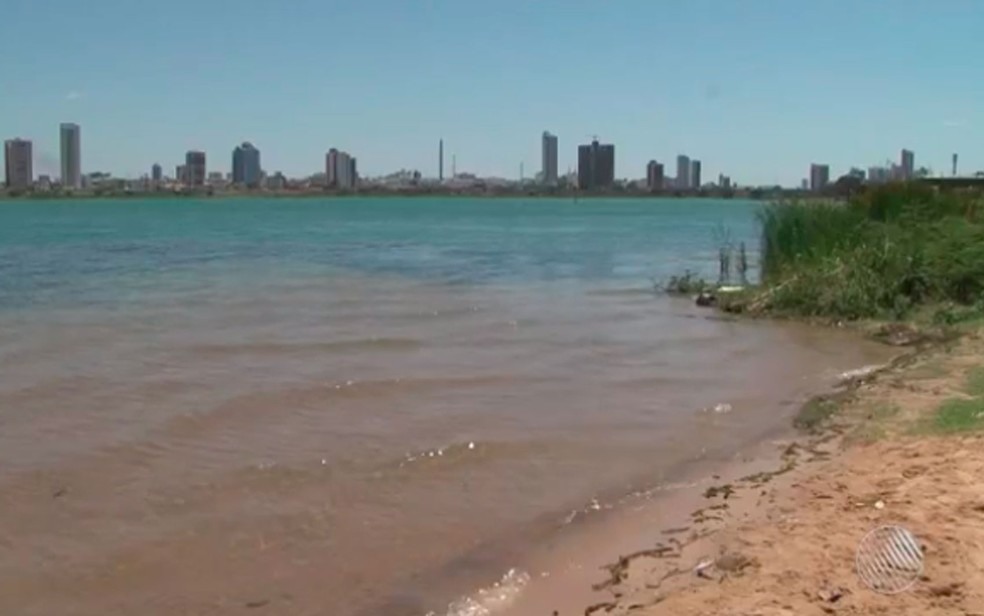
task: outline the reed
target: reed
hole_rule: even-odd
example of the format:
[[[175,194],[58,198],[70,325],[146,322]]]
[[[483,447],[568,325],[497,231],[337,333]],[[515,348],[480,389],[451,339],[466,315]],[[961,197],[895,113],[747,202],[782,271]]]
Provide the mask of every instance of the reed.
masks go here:
[[[929,304],[981,307],[984,288],[984,228],[981,193],[963,192],[937,192],[931,188],[911,183],[872,188],[848,202],[784,202],[767,205],[760,214],[762,293],[758,301],[767,311],[844,319],[881,318],[900,319]]]

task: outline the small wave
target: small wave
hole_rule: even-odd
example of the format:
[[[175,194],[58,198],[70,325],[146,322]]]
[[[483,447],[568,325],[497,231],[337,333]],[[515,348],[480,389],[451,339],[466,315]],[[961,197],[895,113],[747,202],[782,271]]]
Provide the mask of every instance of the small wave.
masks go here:
[[[501,579],[490,587],[481,589],[473,595],[461,598],[451,603],[444,616],[490,616],[511,606],[529,583],[531,578],[528,573],[515,569],[510,569]],[[425,616],[440,616],[435,612],[431,611]]]
[[[578,519],[582,519],[590,514],[623,507],[629,504],[649,500],[663,492],[691,489],[711,481],[712,477],[706,477],[693,481],[662,483],[648,488],[635,490],[611,502],[600,502],[597,497],[591,499],[589,503],[581,508],[572,510],[560,523],[564,526],[568,526]]]
[[[479,447],[473,440],[466,443],[459,443],[440,448],[433,449],[420,452],[406,454],[405,458],[400,462],[399,467],[402,468],[412,464],[431,460],[447,458],[453,458],[472,453],[477,453]]]
[[[655,287],[625,287],[627,288],[603,289],[599,289],[589,291],[585,294],[589,296],[612,297],[628,297],[653,296],[657,294]]]
[[[197,345],[190,348],[190,353],[201,356],[222,357],[233,355],[280,355],[294,353],[349,353],[354,351],[367,350],[395,351],[402,350],[415,350],[423,346],[423,341],[411,338],[401,338],[371,337],[349,340],[318,342],[262,343]]]
[[[480,376],[409,378],[351,380],[338,382],[321,389],[346,397],[424,393],[453,389],[465,389],[475,387],[484,387],[514,384],[519,381],[531,382],[531,379],[505,375],[488,375]]]

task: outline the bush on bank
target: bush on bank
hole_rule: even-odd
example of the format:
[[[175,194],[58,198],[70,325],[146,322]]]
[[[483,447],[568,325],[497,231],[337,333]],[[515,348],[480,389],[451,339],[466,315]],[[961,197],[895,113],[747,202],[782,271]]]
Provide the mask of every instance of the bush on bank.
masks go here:
[[[849,320],[868,318],[902,319],[927,306],[947,306],[948,314],[963,317],[984,312],[984,201],[980,192],[958,191],[942,192],[928,186],[916,184],[896,184],[872,188],[846,202],[782,202],[769,205],[759,214],[762,227],[761,265],[762,287],[733,308],[812,317],[825,317]]]

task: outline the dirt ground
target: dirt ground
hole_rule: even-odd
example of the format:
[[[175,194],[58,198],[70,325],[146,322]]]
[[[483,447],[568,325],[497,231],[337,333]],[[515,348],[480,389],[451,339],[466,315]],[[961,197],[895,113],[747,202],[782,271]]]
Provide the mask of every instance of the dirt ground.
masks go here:
[[[843,614],[984,615],[984,436],[978,433],[978,415],[984,423],[984,340],[974,334],[952,345],[922,353],[866,380],[844,396],[840,411],[815,435],[786,446],[781,469],[708,490],[705,508],[694,513],[691,526],[665,530],[662,544],[623,558],[609,567],[609,578],[598,583],[612,598],[585,611],[590,616],[632,614],[638,616],[674,615],[758,616]],[[882,525],[902,525],[916,536],[925,558],[923,573],[907,591],[891,595],[874,592],[863,583],[855,569],[856,548],[868,532]]]

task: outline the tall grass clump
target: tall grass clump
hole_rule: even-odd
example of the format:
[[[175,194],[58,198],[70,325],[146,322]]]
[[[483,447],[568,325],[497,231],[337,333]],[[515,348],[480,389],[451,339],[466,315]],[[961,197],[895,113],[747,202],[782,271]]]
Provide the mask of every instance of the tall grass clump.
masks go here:
[[[798,202],[769,204],[759,215],[762,228],[762,276],[768,309],[797,315],[855,319],[878,317],[899,319],[928,304],[980,305],[984,287],[984,224],[980,194],[965,192],[939,192],[925,185],[905,184],[872,188],[847,202]]]

